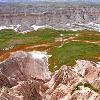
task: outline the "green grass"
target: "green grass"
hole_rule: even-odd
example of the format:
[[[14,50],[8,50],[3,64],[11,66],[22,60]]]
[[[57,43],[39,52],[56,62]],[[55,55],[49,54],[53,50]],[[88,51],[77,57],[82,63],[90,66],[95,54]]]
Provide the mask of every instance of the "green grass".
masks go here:
[[[81,31],[79,35],[76,39],[81,40],[85,40],[96,41],[100,41],[100,33],[99,32],[91,31]]]
[[[59,67],[65,64],[69,66],[73,66],[75,64],[75,60],[80,59],[85,59],[95,61],[99,60],[95,58],[96,56],[100,54],[100,46],[95,44],[88,43],[78,42],[71,42],[64,45],[64,46],[60,48],[56,47],[52,49],[49,53],[53,55],[52,56],[49,61],[50,61],[51,65],[50,66],[51,71],[53,71],[54,68],[52,68],[56,65]]]
[[[48,53],[52,55],[52,56],[49,60],[50,66],[49,66],[51,71],[55,70],[54,69],[55,64],[56,65],[60,68],[61,66],[65,64],[71,66],[73,66],[75,64],[75,60],[79,59],[83,59],[95,61],[99,61],[99,59],[95,58],[99,55],[100,57],[100,45],[90,43],[80,42],[74,42],[70,41],[69,43],[66,43],[60,48],[54,46],[58,46],[62,43],[55,43],[55,38],[56,38],[60,37],[60,33],[61,34],[65,35],[62,37],[66,37],[66,38],[74,36],[74,38],[76,34],[79,34],[79,36],[74,39],[78,40],[82,40],[95,41],[100,41],[100,34],[99,32],[91,31],[83,30],[85,31],[75,31],[77,32],[72,31],[58,30],[51,29],[45,28],[47,29],[38,29],[40,30],[30,32],[26,34],[21,34],[17,33],[12,30],[4,30],[0,31],[0,49],[1,49],[12,46],[25,45],[27,46],[34,45],[45,42],[48,43],[52,43],[51,47],[48,52]]]
[[[57,34],[57,32],[47,29],[45,29],[43,30],[33,31],[29,33],[22,35],[24,34],[20,34],[15,32],[11,30],[4,30],[0,31],[0,49],[8,47],[14,45],[14,46],[19,45],[33,45],[39,42],[43,42],[44,41],[49,42],[54,40],[54,37],[56,37],[60,34]]]
[[[47,29],[40,29],[36,31],[33,31],[23,35],[24,34],[21,34],[17,33],[12,30],[4,30],[0,31],[0,49],[12,46],[13,44],[13,46],[20,45],[32,45],[42,42],[54,42],[54,39],[61,36],[59,35],[62,34],[66,35],[71,34],[75,34],[75,32],[69,31],[64,31],[51,29],[45,28]]]

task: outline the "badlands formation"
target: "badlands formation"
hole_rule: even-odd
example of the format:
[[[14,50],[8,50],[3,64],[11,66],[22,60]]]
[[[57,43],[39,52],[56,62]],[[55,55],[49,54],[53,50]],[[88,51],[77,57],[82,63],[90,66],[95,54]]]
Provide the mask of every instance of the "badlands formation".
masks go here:
[[[58,70],[52,73],[49,72],[48,65],[48,56],[46,53],[37,51],[31,52],[18,51],[14,53],[9,57],[9,58],[4,61],[0,63],[0,84],[1,88],[0,93],[0,99],[5,100],[100,100],[100,65],[97,63],[92,62],[90,61],[82,60],[78,60],[76,61],[76,65],[73,67],[68,66],[64,65]]]
[[[14,29],[15,31],[22,32],[26,32],[34,30],[37,30],[38,28],[42,28],[46,27],[58,29],[75,30],[87,29],[92,30],[100,31],[100,7],[98,6],[84,6],[86,5],[81,6],[77,6],[71,5],[73,6],[64,5],[65,7],[61,7],[63,6],[63,3],[60,8],[59,6],[52,4],[46,4],[41,3],[39,4],[37,3],[32,5],[33,4],[26,5],[22,4],[14,6],[10,4],[11,5],[2,5],[1,3],[0,10],[0,29]]]
[[[7,52],[11,55],[1,62],[0,63],[0,100],[100,100],[100,63],[96,62],[98,58],[100,62],[100,34],[96,31],[100,31],[100,7],[96,5],[91,6],[89,5],[74,5],[69,6],[63,4],[59,6],[51,3],[49,4],[42,3],[40,4],[37,3],[35,4],[21,4],[0,4],[0,30],[5,29],[12,29],[18,32],[22,32],[22,33],[34,30],[37,30],[30,34],[14,34],[13,35],[14,31],[6,30],[0,31],[0,41],[1,53],[7,56]],[[31,46],[25,48],[32,49],[30,52],[27,50],[25,51],[17,49],[14,51],[9,50],[19,45],[20,46],[27,46],[25,45]],[[46,29],[38,31],[39,27],[40,28],[46,28],[45,27],[50,28],[68,30],[74,30],[72,31],[66,31]],[[43,49],[42,47],[46,48],[45,52],[41,51],[33,51],[34,48]],[[73,60],[76,60],[76,64],[72,66],[68,66],[63,64],[69,63],[73,63]],[[47,60],[50,56],[48,55],[50,51],[52,51],[51,58],[51,63]],[[56,68],[50,72],[49,64],[51,64],[51,68]],[[80,31],[75,31],[78,30],[84,30],[82,29],[94,30],[92,31],[86,31],[88,30]],[[88,58],[88,60],[81,60],[81,58]],[[8,46],[12,46],[9,48],[4,49]],[[45,43],[40,45],[39,42]],[[35,43],[38,44],[39,45],[35,45]],[[94,61],[89,61],[91,59]],[[58,64],[59,66],[54,66]]]

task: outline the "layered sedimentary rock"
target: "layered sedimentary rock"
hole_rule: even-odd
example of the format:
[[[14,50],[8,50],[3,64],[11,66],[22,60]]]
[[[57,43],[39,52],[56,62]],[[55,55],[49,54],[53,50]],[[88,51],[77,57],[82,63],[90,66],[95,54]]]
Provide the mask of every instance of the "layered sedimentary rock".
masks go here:
[[[6,7],[1,7],[0,20],[0,26],[6,26],[6,28],[10,28],[15,30],[21,32],[28,30],[32,30],[36,27],[35,26],[42,26],[49,27],[49,26],[60,29],[80,28],[85,27],[83,28],[88,28],[93,29],[91,28],[98,29],[98,26],[93,26],[93,25],[88,26],[87,24],[91,22],[95,23],[100,24],[100,7],[92,6],[75,6],[58,8],[55,6],[49,6],[44,4],[43,6],[35,4],[38,6],[33,5],[29,7],[27,7],[28,5],[25,7],[26,6],[18,7],[14,8],[13,6],[9,7],[9,9],[7,9],[8,12],[5,11]],[[34,27],[31,26],[35,25]],[[40,8],[41,10],[38,9]],[[1,28],[2,29],[5,27]]]
[[[1,63],[0,64],[0,88],[1,86],[0,95],[0,99],[5,100],[84,100],[100,100],[100,75],[99,76],[100,70],[100,65],[96,63],[90,61],[82,60],[78,60],[76,61],[76,65],[72,68],[69,66],[63,65],[60,69],[55,71],[50,77],[50,73],[48,69],[48,58],[46,54],[47,53],[35,52],[27,52],[19,51],[14,53],[7,59],[7,60]]]
[[[78,60],[75,68],[76,72],[83,76],[85,80],[87,80],[90,84],[94,86],[95,88],[100,89],[100,64],[97,63],[97,64],[93,62],[82,60]]]
[[[66,96],[67,94],[67,99],[69,100],[69,99],[71,95],[71,93],[76,86],[81,82],[83,82],[83,79],[75,72],[71,69],[66,66],[63,66],[59,71],[55,72],[55,73],[51,80],[47,83],[45,84],[47,84],[49,88],[46,92],[47,96],[46,94],[46,99],[49,100],[59,100]]]
[[[10,84],[14,85],[17,84],[18,81],[24,81],[31,78],[36,79],[43,80],[41,81],[46,81],[50,79],[50,76],[48,68],[48,56],[47,58],[46,54],[43,53],[43,54],[40,52],[35,52],[27,53],[22,51],[18,51],[20,52],[17,52],[11,55],[6,61],[1,63],[0,66],[0,71],[9,79],[10,83]]]
[[[99,100],[100,98],[99,90],[100,92],[99,86],[100,82],[99,84],[99,79],[100,76],[98,76],[99,72],[99,68],[100,69],[96,63],[89,61],[82,60],[78,60],[77,63],[74,68],[70,68],[66,66],[64,66],[58,71],[56,71],[54,75],[53,75],[51,80],[47,83],[46,83],[49,88],[46,92],[46,100],[83,100],[81,99],[88,100]],[[98,78],[98,81],[95,80],[97,80]]]
[[[43,93],[45,92],[45,88],[43,86],[43,82],[36,80],[26,80],[28,81],[23,81],[19,82],[19,84],[18,85],[13,87],[9,89],[3,87],[0,94],[0,98],[2,98],[4,100],[44,100],[43,97],[44,99],[44,94]]]

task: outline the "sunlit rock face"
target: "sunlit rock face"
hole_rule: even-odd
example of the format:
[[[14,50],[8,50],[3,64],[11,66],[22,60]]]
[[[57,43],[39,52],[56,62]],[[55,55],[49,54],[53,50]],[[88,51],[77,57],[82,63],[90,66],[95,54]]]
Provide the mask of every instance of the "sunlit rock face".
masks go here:
[[[80,89],[81,90],[76,90],[70,97],[70,99],[68,99],[69,100],[83,100],[81,99],[86,100],[99,100],[100,98],[100,94],[97,93],[91,90],[90,88],[81,86]],[[66,96],[62,99],[60,100],[66,100],[68,97],[69,96]]]
[[[59,70],[56,70],[50,77],[50,73],[48,69],[48,57],[46,53],[47,52],[36,52],[38,51],[30,52],[19,51],[12,54],[11,55],[7,60],[0,63],[0,88],[1,86],[0,95],[0,99],[7,100],[100,100],[100,75],[99,77],[100,69],[100,65],[99,63],[95,63],[91,61],[83,60],[78,60],[76,61],[76,65],[72,67],[70,66],[63,65]]]
[[[30,78],[39,79],[43,81],[51,80],[50,79],[50,74],[48,68],[48,57],[45,53],[37,52],[30,52],[28,53],[21,51],[17,52],[16,52],[11,55],[8,59],[0,64],[0,69],[2,73],[6,76],[7,76],[7,77],[12,85],[18,84],[17,83],[18,81],[22,81],[26,80]]]
[[[18,51],[16,52],[11,54],[11,56],[6,60],[0,63],[0,72],[1,70],[0,77],[0,87],[1,85],[0,98],[2,98],[3,100],[7,99],[5,100],[44,100],[45,96],[45,92],[48,87],[43,84],[51,79],[49,70],[48,69],[48,56],[46,52],[42,52],[36,51],[30,52]]]
[[[64,100],[69,100],[70,100],[71,96],[71,93],[74,89],[80,82],[84,82],[83,78],[81,77],[74,71],[70,68],[66,66],[62,66],[62,68],[58,71],[56,71],[54,75],[53,75],[51,80],[47,83],[46,84],[49,88],[46,92],[46,99],[49,100],[63,100],[62,97],[63,99],[66,95],[67,97],[68,98]]]
[[[67,67],[68,66],[63,66],[60,70],[56,71],[54,75],[52,77],[50,81],[45,84],[47,85],[49,89],[46,92],[46,100],[83,100],[81,99],[88,100],[99,100],[100,98],[100,94],[96,92],[93,90],[92,90],[94,87],[95,91],[97,89],[98,91],[98,87],[95,87],[94,84],[90,83],[89,79],[85,76],[83,76],[79,73],[80,72],[75,70],[75,69]],[[85,61],[78,60],[76,65],[81,65],[80,67],[83,69],[84,69],[84,67],[80,64],[84,64],[81,62],[85,62],[86,65],[84,65],[88,68],[89,67],[90,69],[89,64],[91,67],[95,67],[94,66],[93,62],[87,61],[83,60]],[[93,87],[89,87],[89,85],[85,86],[84,84],[91,84]],[[92,80],[91,78],[92,81],[95,81],[94,77]],[[95,72],[94,68],[93,71]],[[90,73],[89,73],[90,75],[92,74]],[[94,76],[96,78],[95,74]],[[80,66],[78,66],[76,66],[78,67]],[[91,72],[91,69],[90,70]]]
[[[76,62],[78,63],[76,64],[74,69],[75,69],[76,72],[83,76],[85,80],[86,80],[95,87],[95,88],[100,89],[100,64],[99,63],[95,63],[90,61],[82,60],[77,60]]]

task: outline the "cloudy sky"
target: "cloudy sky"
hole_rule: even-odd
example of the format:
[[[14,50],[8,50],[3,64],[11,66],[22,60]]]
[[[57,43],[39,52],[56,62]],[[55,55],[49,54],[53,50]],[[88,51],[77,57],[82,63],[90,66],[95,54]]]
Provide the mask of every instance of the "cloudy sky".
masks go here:
[[[32,1],[86,1],[84,2],[88,1],[95,2],[100,2],[100,0],[0,0],[0,2],[21,2],[26,1],[24,2],[29,1],[29,2]]]

